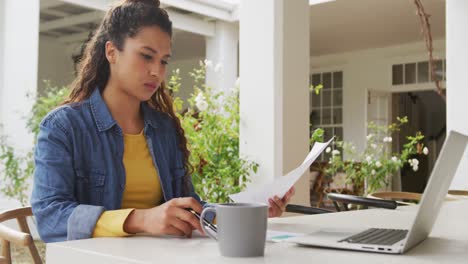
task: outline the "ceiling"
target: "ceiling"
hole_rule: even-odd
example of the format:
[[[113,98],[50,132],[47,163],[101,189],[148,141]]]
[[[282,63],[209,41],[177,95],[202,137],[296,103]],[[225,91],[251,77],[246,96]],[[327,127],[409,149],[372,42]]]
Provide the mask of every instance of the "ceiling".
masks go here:
[[[419,19],[415,12],[416,8],[413,0],[338,0],[310,6],[310,54],[314,56],[395,45],[411,42],[421,41],[423,38],[420,32],[420,24]],[[42,0],[40,17],[41,25],[41,35],[55,38],[66,44],[81,42],[86,39],[90,31],[96,27],[103,15],[102,11],[98,11],[55,0]],[[205,51],[205,37],[185,31],[175,30],[173,51],[175,59],[187,59],[204,57]],[[431,15],[430,20],[432,31],[433,39],[445,39],[445,0],[422,0],[427,14]]]
[[[310,25],[311,55],[319,55],[382,47],[423,40],[419,19],[416,13],[416,7],[413,0],[337,0],[337,1],[311,6],[310,11]],[[426,13],[431,15],[430,20],[433,39],[445,38],[445,0],[422,0]]]
[[[79,6],[68,4],[58,1],[48,1],[47,4],[42,4],[40,14],[40,35],[55,38],[64,43],[71,43],[75,41],[81,41],[86,38],[87,34],[92,30],[97,27],[99,21],[102,17],[99,12]],[[78,38],[76,37],[81,35],[85,35],[85,37]],[[74,36],[76,38],[70,38]]]
[[[383,47],[419,41],[423,41],[419,19],[416,13],[416,7],[413,0],[339,0],[310,6],[310,54],[314,56]],[[203,57],[205,53],[205,44],[204,37],[182,31],[177,33],[174,42],[174,55],[178,58],[186,58]],[[431,15],[430,20],[433,39],[445,39],[445,0],[423,0],[425,11]]]

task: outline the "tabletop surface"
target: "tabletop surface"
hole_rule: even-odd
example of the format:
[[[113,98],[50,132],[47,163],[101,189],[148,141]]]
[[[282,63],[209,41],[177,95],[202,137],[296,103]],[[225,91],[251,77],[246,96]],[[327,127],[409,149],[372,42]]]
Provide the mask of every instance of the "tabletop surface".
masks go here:
[[[220,256],[216,241],[196,234],[190,239],[185,238],[167,237],[137,236],[121,238],[100,238],[52,243],[48,244],[46,257],[47,263],[192,263],[284,263],[292,261],[294,263],[308,263],[325,261],[332,263],[466,263],[468,259],[468,200],[445,202],[433,229],[429,237],[420,244],[403,255],[393,255],[297,246],[291,243],[283,242],[266,242],[265,257],[247,258],[228,258]],[[413,220],[417,206],[400,207],[396,210],[374,209],[335,213],[303,216],[288,217],[269,219],[268,229],[272,230],[303,233],[310,233],[319,229],[330,228],[357,228],[383,227],[390,228],[408,228]]]

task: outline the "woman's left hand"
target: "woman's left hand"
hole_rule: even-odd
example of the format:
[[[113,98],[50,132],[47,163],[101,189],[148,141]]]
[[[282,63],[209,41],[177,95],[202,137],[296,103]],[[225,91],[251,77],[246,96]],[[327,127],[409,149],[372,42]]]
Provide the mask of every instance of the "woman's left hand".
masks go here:
[[[278,217],[282,215],[282,214],[285,210],[286,206],[289,202],[292,196],[293,196],[295,192],[294,185],[284,196],[281,200],[278,196],[272,197],[274,198],[269,198],[269,209],[268,213],[269,213],[268,217]]]

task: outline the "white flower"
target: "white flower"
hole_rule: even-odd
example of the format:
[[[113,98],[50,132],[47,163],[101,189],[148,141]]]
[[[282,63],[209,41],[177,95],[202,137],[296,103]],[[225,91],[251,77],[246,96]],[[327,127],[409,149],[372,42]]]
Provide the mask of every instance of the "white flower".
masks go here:
[[[340,151],[335,149],[335,150],[332,151],[332,155],[335,156],[339,155],[340,153]]]
[[[195,99],[195,103],[197,104],[202,101],[206,101],[205,100],[204,96],[202,92],[199,92],[196,97]]]
[[[212,68],[213,66],[213,65],[212,61],[211,61],[207,59],[205,59],[204,62],[206,68]]]
[[[371,172],[372,175],[375,175],[376,173],[375,169],[374,168]]]
[[[380,161],[376,161],[376,163],[375,164],[377,168],[381,167],[382,165]]]
[[[418,166],[419,165],[419,161],[416,159],[412,159],[412,164],[411,162],[412,166]]]
[[[398,163],[398,158],[395,156],[394,155],[391,159],[392,161],[396,163],[397,161]]]
[[[372,158],[371,156],[366,156],[366,160],[369,164],[371,162]]]
[[[234,88],[239,88],[240,86],[240,77],[238,77],[235,82],[234,86],[236,87]]]
[[[374,149],[378,148],[377,147],[377,145],[375,144],[371,144],[371,147]]]
[[[326,153],[330,153],[331,152],[331,148],[329,147],[327,147],[325,151]]]
[[[412,167],[413,171],[417,171],[418,169],[418,165],[413,165]]]
[[[205,99],[205,98],[201,92],[200,92],[195,99],[196,106],[200,111],[204,111],[208,108],[208,104]]]
[[[201,111],[205,111],[208,107],[208,103],[204,102],[206,101],[201,101],[198,105],[197,103],[197,108]]]
[[[368,134],[366,138],[368,140],[372,139],[373,135],[374,134]]]
[[[217,63],[214,69],[215,74],[216,73],[219,72],[222,68],[222,64],[218,63]]]
[[[423,149],[423,153],[424,155],[428,155],[429,151],[427,147],[424,147]]]
[[[386,142],[391,143],[392,141],[392,137],[385,137],[383,140],[383,142],[385,142],[388,143]]]

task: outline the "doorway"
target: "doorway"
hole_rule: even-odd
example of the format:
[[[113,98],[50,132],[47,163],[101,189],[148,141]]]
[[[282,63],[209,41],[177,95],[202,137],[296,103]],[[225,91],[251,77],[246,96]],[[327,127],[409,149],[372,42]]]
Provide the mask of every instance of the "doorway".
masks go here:
[[[394,152],[399,152],[407,141],[406,137],[410,135],[415,135],[419,130],[425,136],[423,142],[429,151],[428,155],[418,154],[410,158],[415,158],[419,160],[419,169],[415,172],[408,164],[401,169],[401,191],[422,193],[424,190],[429,177],[446,136],[446,101],[438,94],[432,90],[424,91],[392,93],[392,120],[395,121],[397,117],[407,116],[409,121],[407,125],[404,125],[396,136],[392,147]]]

